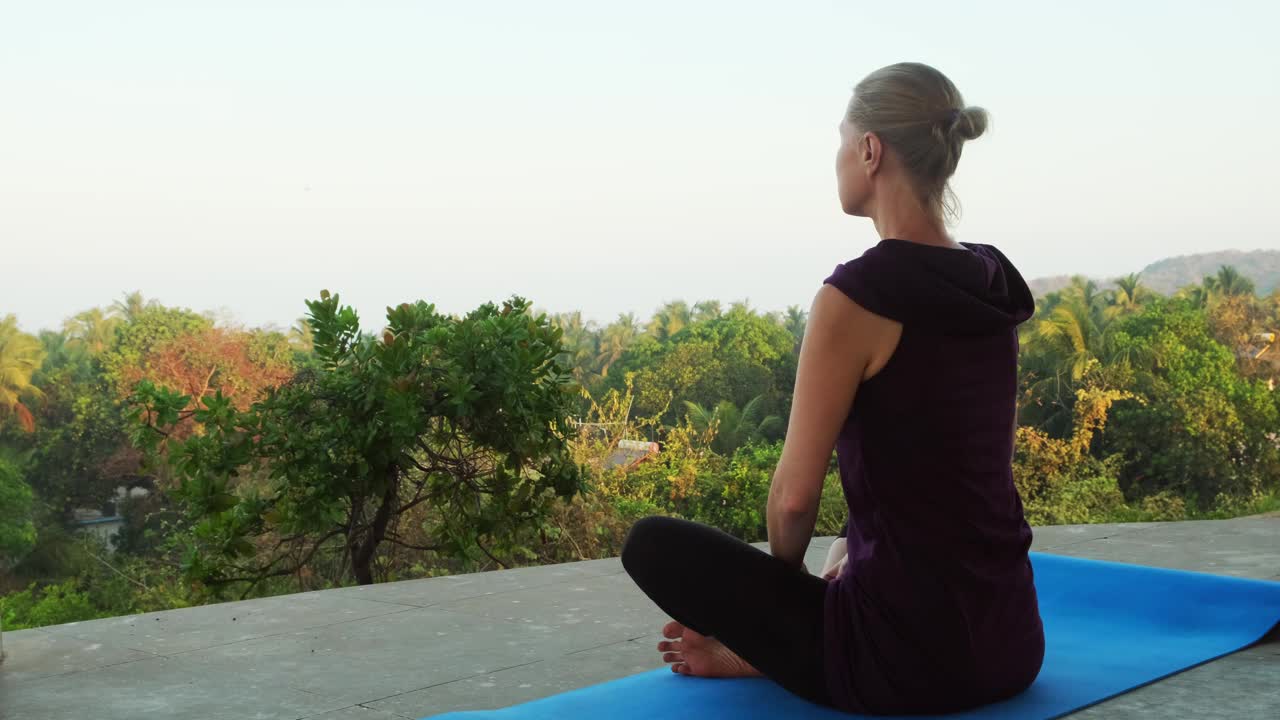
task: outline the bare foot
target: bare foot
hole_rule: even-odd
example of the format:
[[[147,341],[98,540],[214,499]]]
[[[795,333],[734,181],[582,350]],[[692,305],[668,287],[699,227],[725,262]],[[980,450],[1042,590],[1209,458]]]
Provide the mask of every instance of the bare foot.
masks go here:
[[[702,635],[672,620],[663,629],[663,636],[669,639],[658,643],[658,650],[664,652],[663,661],[672,663],[672,672],[693,676],[726,678],[737,677],[759,677],[761,673],[716,639]]]

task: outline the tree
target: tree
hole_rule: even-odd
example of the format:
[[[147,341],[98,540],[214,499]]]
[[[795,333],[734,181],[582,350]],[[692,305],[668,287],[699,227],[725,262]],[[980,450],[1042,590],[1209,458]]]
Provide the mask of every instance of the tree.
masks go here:
[[[39,339],[18,329],[16,317],[10,314],[0,318],[0,417],[7,415],[16,418],[18,425],[28,432],[34,430],[34,421],[30,408],[24,402],[24,398],[38,397],[41,391],[31,382],[33,374],[40,368],[45,352]]]
[[[693,308],[692,319],[693,322],[700,323],[716,319],[722,315],[722,311],[721,302],[714,300],[709,300],[696,303]]]
[[[589,388],[600,376],[598,361],[601,356],[599,334],[591,323],[584,320],[580,311],[555,316],[552,320],[553,324],[561,330],[564,350],[561,361],[570,368],[575,380],[584,388]]]
[[[1227,297],[1254,294],[1255,287],[1252,281],[1242,275],[1233,267],[1223,265],[1215,276],[1206,277],[1204,285],[1211,293]]]
[[[189,574],[216,588],[242,582],[249,589],[266,578],[302,572],[320,554],[342,558],[358,583],[373,583],[381,551],[388,546],[469,555],[477,550],[499,563],[497,555],[527,551],[511,542],[516,531],[544,514],[553,495],[569,497],[581,487],[578,470],[568,457],[569,411],[576,399],[565,368],[558,362],[560,334],[543,316],[529,317],[527,301],[516,298],[500,307],[487,304],[458,321],[421,302],[388,309],[386,330],[380,338],[361,333],[357,313],[326,292],[308,304],[319,363],[243,411],[218,392],[190,411],[191,397],[143,382],[133,400],[136,439],[149,453],[164,455],[180,479],[177,493],[194,522],[185,559]],[[170,432],[188,413],[204,426],[205,433],[178,440]],[[410,510],[426,507],[428,521],[415,523]]]
[[[1206,285],[1193,285],[1182,288],[1175,293],[1174,297],[1179,300],[1186,302],[1189,306],[1200,309],[1208,307],[1212,292],[1208,285],[1212,278],[1206,278]]]
[[[220,327],[203,327],[154,344],[135,366],[123,368],[121,377],[126,387],[132,387],[143,380],[176,390],[191,397],[194,403],[215,392],[227,397],[240,409],[246,408],[266,390],[289,380],[293,370],[287,340],[278,333],[234,330]]]
[[[124,294],[123,299],[113,302],[111,312],[120,317],[127,323],[134,323],[141,319],[146,312],[160,307],[158,301],[145,299],[139,290]]]
[[[642,416],[660,415],[665,425],[677,423],[683,403],[690,400],[705,404],[727,397],[730,393],[723,361],[717,354],[715,345],[709,341],[685,339],[681,342],[665,347],[649,362],[643,364],[634,374],[635,400],[636,411]]]
[[[48,330],[41,330],[38,337],[45,353],[41,368],[41,372],[33,375],[32,382],[39,387],[44,384],[38,377],[50,369],[74,364],[86,371],[91,371],[91,364],[88,360],[88,353],[81,344],[71,342],[64,332]]]
[[[1117,482],[1118,468],[1123,459],[1118,455],[1099,459],[1092,454],[1095,438],[1103,432],[1112,403],[1134,397],[1127,393],[1093,385],[1076,390],[1077,400],[1073,405],[1072,431],[1064,438],[1054,438],[1034,426],[1017,427],[1013,469],[1014,479],[1029,522],[1036,524],[1085,523],[1107,520],[1109,514],[1125,504]]]
[[[114,343],[117,331],[121,322],[119,318],[107,315],[99,308],[93,308],[77,314],[64,322],[64,332],[69,346],[80,349],[91,355],[97,355],[109,349]]]
[[[756,396],[764,396],[762,413],[769,414],[786,410],[788,393],[793,386],[796,360],[794,337],[772,317],[759,314],[739,303],[727,312],[710,319],[693,323],[668,342],[661,343],[648,336],[634,344],[619,364],[625,372],[633,372],[637,411],[643,415],[661,414],[665,425],[674,425],[685,412],[685,401],[711,408],[723,400],[742,408]]]
[[[146,366],[147,359],[153,351],[183,336],[189,336],[212,327],[213,323],[208,319],[187,309],[163,307],[150,302],[140,310],[132,309],[127,312],[135,313],[120,327],[115,344],[98,358],[103,370],[103,377],[118,393],[121,398],[131,395],[140,370]]]
[[[1106,299],[1093,282],[1077,275],[1068,287],[1047,296],[1039,317],[1022,336],[1023,346],[1021,383],[1024,396],[1022,406],[1024,421],[1046,429],[1052,435],[1057,436],[1070,431],[1078,390],[1095,381],[1104,386],[1108,383],[1095,376],[1107,371],[1107,362],[1113,359],[1110,331],[1113,316],[1105,311]]]
[[[599,361],[601,375],[607,377],[610,367],[622,357],[628,348],[640,335],[638,321],[633,313],[621,314],[617,320],[605,328],[601,337]]]
[[[1235,352],[1243,352],[1257,333],[1264,332],[1265,311],[1255,296],[1251,294],[1225,295],[1207,309],[1206,319],[1211,333],[1218,342]]]
[[[114,496],[116,488],[151,484],[149,476],[140,465],[140,457],[130,444],[125,434],[120,398],[96,371],[93,362],[85,355],[60,364],[47,362],[38,375],[39,380],[48,390],[35,412],[37,430],[22,440],[29,455],[25,477],[41,502],[58,521],[69,522],[76,508],[103,508]]]
[[[1107,314],[1113,318],[1117,316],[1133,312],[1140,308],[1150,294],[1141,283],[1137,273],[1133,273],[1115,280],[1116,288],[1108,294]]]
[[[757,396],[748,402],[741,410],[731,402],[725,401],[718,403],[712,410],[690,401],[685,401],[690,425],[702,436],[711,438],[711,448],[722,455],[731,455],[739,448],[782,430],[782,419],[777,415],[762,416],[763,396]]]
[[[696,324],[689,329],[689,340],[706,340],[714,343],[725,357],[732,355],[748,358],[763,365],[773,364],[794,353],[794,338],[791,332],[777,323],[773,318],[753,311],[744,303],[734,303],[729,312],[722,314],[711,320]],[[743,404],[754,395],[734,399]]]
[[[807,312],[797,305],[794,305],[787,308],[786,312],[782,319],[782,323],[784,327],[792,336],[795,340],[797,351],[803,339],[807,323]]]
[[[300,317],[289,330],[288,335],[289,344],[301,352],[309,353],[312,351],[313,343],[313,336],[310,324],[306,317]]]
[[[23,481],[17,463],[11,458],[0,454],[0,571],[8,571],[35,546],[36,532],[32,517],[33,496],[30,487]]]
[[[1212,338],[1204,311],[1178,300],[1154,302],[1116,327],[1117,335],[1142,350],[1137,355],[1146,359],[1146,366],[1135,372],[1129,387],[1136,399],[1117,403],[1104,442],[1105,453],[1124,457],[1121,485],[1131,497],[1169,491],[1198,502],[1204,509],[1224,498],[1248,499],[1269,488],[1273,490],[1280,471],[1280,451],[1273,436],[1280,420],[1276,397],[1263,383],[1242,378],[1237,369],[1235,353]]]
[[[649,334],[661,342],[668,341],[689,325],[692,320],[692,315],[686,303],[682,301],[673,301],[665,304],[656,311],[649,324],[647,330]]]
[[[1103,340],[1106,324],[1094,313],[1093,309],[1078,301],[1066,301],[1055,307],[1051,313],[1035,327],[1035,338],[1056,352],[1061,368],[1074,381],[1082,380],[1087,371],[1096,364],[1103,352]]]

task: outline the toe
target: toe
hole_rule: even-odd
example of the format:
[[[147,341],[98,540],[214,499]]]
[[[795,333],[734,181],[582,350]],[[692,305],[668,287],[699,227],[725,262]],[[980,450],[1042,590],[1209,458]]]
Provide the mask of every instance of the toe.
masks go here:
[[[681,637],[685,629],[681,623],[674,621],[665,624],[662,632],[663,636],[670,639],[675,639]]]
[[[683,657],[681,653],[668,652],[663,654],[663,662],[674,663],[679,664],[683,662]]]

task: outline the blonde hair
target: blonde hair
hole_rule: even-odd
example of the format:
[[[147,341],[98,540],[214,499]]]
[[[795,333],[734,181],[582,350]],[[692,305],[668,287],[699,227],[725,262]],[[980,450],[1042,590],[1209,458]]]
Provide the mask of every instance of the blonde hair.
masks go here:
[[[965,107],[962,96],[953,83],[937,69],[921,63],[898,63],[874,71],[857,84],[847,110],[847,121],[859,131],[875,133],[884,144],[895,151],[906,169],[923,204],[948,222],[959,216],[959,203],[948,184],[957,167],[964,142],[980,137],[988,127],[988,113],[981,107]]]

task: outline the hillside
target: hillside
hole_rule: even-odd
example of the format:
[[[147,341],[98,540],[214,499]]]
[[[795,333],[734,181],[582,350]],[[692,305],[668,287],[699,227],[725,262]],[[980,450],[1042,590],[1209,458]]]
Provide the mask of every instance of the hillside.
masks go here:
[[[1153,263],[1141,270],[1141,282],[1148,288],[1164,294],[1170,294],[1182,287],[1201,282],[1205,276],[1213,275],[1224,265],[1234,266],[1241,274],[1253,281],[1259,294],[1266,295],[1280,288],[1280,250],[1263,250],[1247,251],[1230,250],[1166,258]],[[1062,288],[1070,283],[1070,275],[1037,278],[1027,283],[1038,298]],[[1109,279],[1095,279],[1101,288],[1114,287]]]
[[[1257,250],[1249,252],[1230,250],[1225,251],[1184,256],[1164,259],[1147,266],[1141,273],[1142,282],[1151,289],[1167,294],[1187,285],[1201,282],[1205,276],[1214,274],[1224,265],[1234,266],[1241,274],[1253,281],[1259,294],[1268,295],[1280,285],[1280,250]]]

